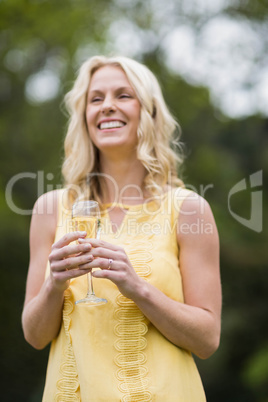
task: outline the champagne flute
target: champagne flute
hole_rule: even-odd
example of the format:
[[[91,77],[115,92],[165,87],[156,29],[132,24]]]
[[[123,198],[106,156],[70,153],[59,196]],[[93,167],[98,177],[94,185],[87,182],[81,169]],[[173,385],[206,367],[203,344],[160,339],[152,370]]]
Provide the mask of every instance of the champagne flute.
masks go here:
[[[75,230],[80,231],[86,231],[87,233],[86,238],[100,238],[100,211],[98,202],[89,200],[90,201],[80,201],[75,203],[72,208],[72,219],[74,223]],[[87,292],[86,297],[82,299],[75,302],[75,304],[84,304],[88,305],[95,306],[101,305],[107,303],[107,299],[97,297],[94,292],[91,271],[87,275]]]

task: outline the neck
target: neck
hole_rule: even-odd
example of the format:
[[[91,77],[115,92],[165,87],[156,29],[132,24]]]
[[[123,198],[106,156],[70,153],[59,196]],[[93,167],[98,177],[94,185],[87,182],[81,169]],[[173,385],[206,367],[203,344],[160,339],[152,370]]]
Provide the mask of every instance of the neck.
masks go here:
[[[117,157],[116,160],[102,157],[100,161],[101,172],[104,176],[102,188],[102,198],[103,203],[118,202],[128,204],[133,204],[142,202],[144,199],[144,191],[143,184],[146,174],[146,170],[140,161],[138,161],[136,157],[131,159]]]

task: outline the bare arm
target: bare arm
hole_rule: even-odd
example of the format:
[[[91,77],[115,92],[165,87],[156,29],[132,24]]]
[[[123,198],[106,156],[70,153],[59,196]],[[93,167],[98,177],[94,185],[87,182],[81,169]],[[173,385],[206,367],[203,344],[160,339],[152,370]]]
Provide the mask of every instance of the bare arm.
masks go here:
[[[219,242],[217,230],[210,207],[205,201],[200,198],[198,200],[186,199],[183,205],[183,210],[179,217],[177,238],[180,249],[180,267],[182,275],[185,304],[179,303],[170,299],[161,292],[148,284],[143,287],[141,299],[139,293],[136,302],[153,324],[171,341],[177,345],[191,351],[201,358],[208,358],[218,347],[220,338],[221,318],[221,289],[219,267]],[[188,215],[191,211],[196,211],[193,215]]]
[[[199,197],[195,200],[187,198],[183,204],[183,210],[179,217],[177,238],[180,249],[180,267],[182,275],[185,303],[181,303],[171,299],[152,285],[137,276],[126,255],[122,249],[108,243],[90,240],[93,247],[92,253],[96,259],[89,265],[102,267],[103,271],[94,271],[93,276],[98,277],[103,277],[111,279],[125,296],[131,298],[160,332],[172,342],[178,346],[191,351],[201,358],[208,358],[219,346],[221,319],[221,289],[219,267],[219,242],[217,230],[211,210],[206,201]],[[206,227],[206,231],[202,230],[196,231],[196,226],[202,222]],[[108,270],[108,263],[107,258],[113,258],[112,270]]]
[[[60,329],[64,296],[64,291],[68,287],[70,278],[84,274],[87,270],[81,270],[77,268],[80,262],[84,263],[90,259],[87,253],[79,254],[82,252],[89,251],[89,247],[85,247],[70,245],[69,243],[85,235],[80,232],[75,232],[67,235],[53,245],[57,222],[57,192],[50,192],[40,197],[36,203],[33,212],[30,231],[30,262],[27,280],[25,301],[22,316],[22,323],[25,339],[34,347],[38,349],[44,348],[50,341],[56,337]],[[45,280],[45,272],[48,260],[50,261],[51,268],[49,277]]]

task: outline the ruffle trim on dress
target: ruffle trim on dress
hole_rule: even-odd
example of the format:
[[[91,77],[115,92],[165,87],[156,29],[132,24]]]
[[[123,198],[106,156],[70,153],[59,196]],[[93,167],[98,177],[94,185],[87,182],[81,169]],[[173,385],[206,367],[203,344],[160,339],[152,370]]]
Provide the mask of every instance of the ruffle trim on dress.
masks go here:
[[[148,321],[144,315],[134,302],[124,296],[120,293],[117,297],[116,301],[118,306],[115,310],[114,315],[117,322],[114,329],[117,339],[114,346],[118,353],[115,358],[115,363],[118,368],[116,372],[116,376],[119,383],[118,387],[123,395],[121,401],[124,402],[147,402],[152,401],[152,395],[148,388],[149,388],[148,368],[146,367],[147,357],[145,351],[147,344],[145,336],[148,330]],[[140,277],[145,278],[150,275],[151,271],[150,263],[152,259],[151,249],[153,248],[151,241],[140,241],[135,243],[135,250],[127,250],[129,258],[133,266]]]
[[[76,392],[79,390],[80,384],[79,384],[77,371],[75,358],[72,345],[72,340],[69,331],[71,323],[71,319],[70,314],[72,313],[74,306],[73,302],[71,300],[71,292],[68,288],[65,293],[65,298],[64,302],[63,315],[64,332],[67,340],[67,343],[63,352],[63,361],[60,367],[61,378],[57,382],[57,386],[58,392],[56,393],[55,400],[57,402],[80,402],[81,400],[79,394]]]

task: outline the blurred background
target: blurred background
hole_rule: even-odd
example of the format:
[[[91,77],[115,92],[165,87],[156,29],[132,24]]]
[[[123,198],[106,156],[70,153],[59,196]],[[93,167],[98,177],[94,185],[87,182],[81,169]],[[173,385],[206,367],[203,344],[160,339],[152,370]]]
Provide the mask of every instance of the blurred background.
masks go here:
[[[185,183],[206,198],[212,207],[219,230],[221,242],[221,267],[223,294],[222,336],[220,349],[206,362],[196,359],[206,391],[208,402],[268,402],[268,342],[267,203],[268,139],[268,8],[266,0],[56,0],[0,0],[0,176],[1,290],[0,294],[1,338],[1,401],[37,402],[41,400],[49,348],[37,352],[24,341],[21,326],[21,318],[29,256],[28,236],[31,210],[37,197],[61,185],[61,166],[63,154],[63,141],[67,120],[62,105],[63,96],[70,89],[79,66],[87,58],[96,54],[124,54],[145,63],[159,78],[167,103],[180,124],[187,157],[183,173]]]

